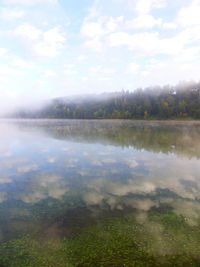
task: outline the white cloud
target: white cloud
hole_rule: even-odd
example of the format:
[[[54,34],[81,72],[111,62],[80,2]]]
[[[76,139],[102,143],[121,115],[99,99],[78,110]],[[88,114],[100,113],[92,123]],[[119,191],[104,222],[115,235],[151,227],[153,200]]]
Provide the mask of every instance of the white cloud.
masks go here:
[[[122,16],[115,17],[109,16],[97,16],[97,14],[94,16],[88,16],[84,19],[80,30],[81,36],[82,36],[88,39],[85,43],[85,46],[93,50],[98,52],[102,51],[103,47],[103,40],[105,36],[112,32],[114,32],[122,26],[124,17]]]
[[[110,74],[114,74],[115,72],[115,70],[113,69],[103,68],[102,73],[109,75]]]
[[[117,17],[116,20],[112,17],[108,18],[110,19],[105,23],[105,29],[109,32],[115,31],[116,30],[118,26],[118,22],[121,22],[123,19],[122,15],[121,17]]]
[[[47,78],[52,77],[56,75],[56,72],[50,69],[46,69],[48,70],[45,70],[43,74],[45,78],[46,77]]]
[[[94,50],[94,51],[98,52],[102,51],[103,47],[103,44],[98,37],[96,37],[92,39],[85,42],[85,46],[89,48],[90,49]]]
[[[56,28],[53,28],[45,32],[44,32],[43,36],[44,42],[51,43],[59,42],[61,43],[65,41],[65,39],[63,35],[58,27],[54,27]]]
[[[98,80],[101,81],[109,81],[111,79],[108,77],[99,77]]]
[[[77,71],[75,70],[70,69],[66,69],[65,71],[64,69],[64,74],[68,75],[72,75],[77,74]]]
[[[83,36],[90,37],[95,37],[99,36],[104,35],[104,30],[103,30],[101,22],[93,22],[88,21],[84,22],[82,27],[81,29],[81,33]]]
[[[162,8],[166,6],[166,0],[138,0],[136,4],[135,10],[140,14],[145,14],[149,13],[152,9],[158,8]]]
[[[129,28],[151,28],[155,26],[161,26],[162,24],[162,19],[160,18],[157,19],[152,16],[153,15],[146,14],[144,15],[138,16],[138,17],[132,20],[127,21],[126,23],[126,27]]]
[[[88,17],[84,20],[82,25],[81,28],[81,34],[86,37],[93,38],[100,37],[105,35],[118,29],[120,23],[121,24],[123,21],[123,16],[117,17],[115,18],[111,16],[112,17],[109,17],[99,16],[95,21],[88,19]]]
[[[145,66],[147,70],[151,70],[160,69],[165,66],[165,62],[157,59],[155,58],[151,58]]]
[[[127,70],[128,73],[134,73],[138,71],[140,67],[140,65],[136,63],[135,64],[134,62],[130,64]]]
[[[147,33],[149,32],[142,33],[130,34],[126,32],[117,32],[112,34],[111,34],[108,39],[109,45],[112,47],[125,45],[126,47],[127,45],[130,50],[135,50],[143,52],[151,52],[156,49],[157,51],[157,46],[159,41],[158,34],[159,33]]]
[[[88,81],[88,77],[87,76],[83,76],[82,78],[81,76],[81,80],[85,82]]]
[[[33,62],[26,61],[22,59],[18,58],[16,59],[14,59],[11,63],[12,66],[19,68],[25,69],[29,69],[33,68],[34,64]]]
[[[5,48],[0,48],[0,55],[1,57],[7,54],[8,52],[9,51]]]
[[[4,0],[2,1],[6,4],[20,5],[24,5],[29,6],[41,3],[44,3],[55,4],[59,1],[55,0]]]
[[[48,56],[53,57],[58,55],[60,51],[64,46],[65,39],[64,35],[65,34],[61,32],[59,28],[56,27],[56,28],[51,29],[43,33],[42,39],[37,43],[36,44],[34,49],[37,55],[38,54],[40,56]]]
[[[187,7],[181,8],[178,13],[177,18],[177,23],[182,26],[189,26],[196,25],[200,25],[200,1],[195,1],[197,0],[193,1],[192,1],[191,5],[190,5]]]
[[[65,64],[64,74],[68,75],[72,75],[77,74],[77,70],[74,68],[77,67],[73,64],[67,64],[66,66]]]
[[[7,65],[0,65],[0,76],[4,76],[5,74],[5,76],[18,75],[25,73],[21,70],[16,69],[11,67]]]
[[[81,55],[77,57],[77,60],[80,61],[84,61],[88,59],[88,56],[86,55]]]
[[[10,21],[9,20],[21,19],[20,18],[24,17],[25,13],[25,11],[21,9],[17,8],[8,8],[4,7],[0,9],[0,19],[6,20]]]
[[[196,47],[192,47],[184,49],[181,51],[180,52],[174,59],[175,61],[180,62],[185,62],[199,60],[200,56],[200,46],[194,46]]]
[[[94,66],[89,69],[89,71],[94,73],[99,72],[102,68],[102,66],[100,65],[96,65],[98,66]]]
[[[166,29],[177,29],[178,25],[176,23],[172,22],[164,22],[162,25],[163,28]]]
[[[190,45],[194,42],[200,40],[199,32],[200,28],[198,25],[197,27],[189,28],[184,30],[175,36],[167,38],[160,38],[159,33],[157,32],[149,32],[130,34],[126,32],[117,32],[110,35],[108,39],[108,44],[112,47],[124,46],[128,46],[128,49],[139,52],[144,55],[150,54],[156,54],[177,55],[182,51],[186,45]]]
[[[14,33],[19,36],[30,39],[31,40],[38,40],[42,34],[42,30],[39,29],[34,26],[31,25],[27,23],[28,24],[23,24],[19,26],[15,29]]]
[[[174,39],[180,41],[178,42],[182,42],[184,46],[185,44],[190,45],[195,42],[200,40],[200,36],[199,33],[200,29],[200,25],[196,26],[194,26],[190,28],[187,28],[178,34]]]
[[[36,53],[36,55],[42,56],[53,57],[58,55],[60,51],[64,46],[65,40],[66,40],[65,35],[60,29],[61,28],[57,27],[44,31],[35,27],[35,26],[28,24],[24,24],[19,26],[15,29],[15,34],[22,37],[29,42],[29,44],[32,49],[32,51]]]
[[[151,72],[147,70],[144,70],[139,73],[139,74],[144,77],[145,77],[151,74]]]

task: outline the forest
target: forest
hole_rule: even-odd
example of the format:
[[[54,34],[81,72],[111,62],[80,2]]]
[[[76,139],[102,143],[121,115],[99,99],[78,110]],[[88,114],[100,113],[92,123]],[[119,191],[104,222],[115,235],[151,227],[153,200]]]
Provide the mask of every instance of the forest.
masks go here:
[[[89,119],[167,119],[200,119],[200,82],[180,82],[178,85],[174,86],[169,85],[148,87],[143,89],[139,88],[133,91],[122,90],[121,92],[113,93],[106,93],[95,96],[88,96],[71,99],[66,97],[53,99],[48,104],[37,110],[27,110],[21,109],[11,115],[11,117],[24,118],[44,118]]]

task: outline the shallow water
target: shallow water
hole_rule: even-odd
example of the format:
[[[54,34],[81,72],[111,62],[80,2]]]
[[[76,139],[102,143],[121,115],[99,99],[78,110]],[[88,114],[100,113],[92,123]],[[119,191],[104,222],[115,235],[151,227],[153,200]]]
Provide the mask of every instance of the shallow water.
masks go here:
[[[200,235],[199,231],[200,205],[200,122],[169,122],[113,121],[45,120],[0,120],[0,240],[1,244],[0,255],[0,265],[5,267],[14,266],[123,266],[162,266],[200,266]],[[52,250],[57,251],[50,261],[44,262],[52,254]],[[55,248],[47,242],[58,244]],[[21,257],[19,252],[27,249]],[[95,245],[95,240],[99,239],[99,245]],[[15,246],[20,246],[19,250],[15,250]],[[133,259],[132,254],[136,251],[136,255]],[[68,246],[72,254],[68,254]],[[119,242],[125,235],[126,239]],[[110,249],[110,254],[104,251]],[[121,235],[117,241],[117,234]],[[36,245],[29,245],[34,241]],[[90,248],[95,255],[91,255]],[[109,255],[108,261],[104,260]],[[121,255],[117,256],[116,251]]]

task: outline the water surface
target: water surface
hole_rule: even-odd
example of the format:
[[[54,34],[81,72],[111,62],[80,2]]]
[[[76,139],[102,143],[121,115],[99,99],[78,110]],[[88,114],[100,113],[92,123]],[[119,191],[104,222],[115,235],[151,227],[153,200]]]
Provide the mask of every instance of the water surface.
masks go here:
[[[53,266],[200,266],[200,233],[199,229],[200,213],[200,122],[158,122],[124,121],[34,120],[0,120],[0,265],[4,267]]]

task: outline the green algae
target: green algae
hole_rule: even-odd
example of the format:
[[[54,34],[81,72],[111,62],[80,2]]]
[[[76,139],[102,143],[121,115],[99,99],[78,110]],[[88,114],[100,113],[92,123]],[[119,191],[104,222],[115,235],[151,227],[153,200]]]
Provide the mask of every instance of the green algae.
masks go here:
[[[61,240],[41,240],[28,236],[7,242],[2,243],[0,247],[0,267],[52,267],[56,266],[61,267],[84,266],[200,266],[200,231],[198,226],[194,227],[187,224],[183,217],[171,213],[165,214],[161,214],[157,212],[149,212],[144,221],[139,220],[139,214],[130,214],[126,215],[122,218],[114,217],[101,220],[95,225],[83,228],[80,232],[64,238]]]

